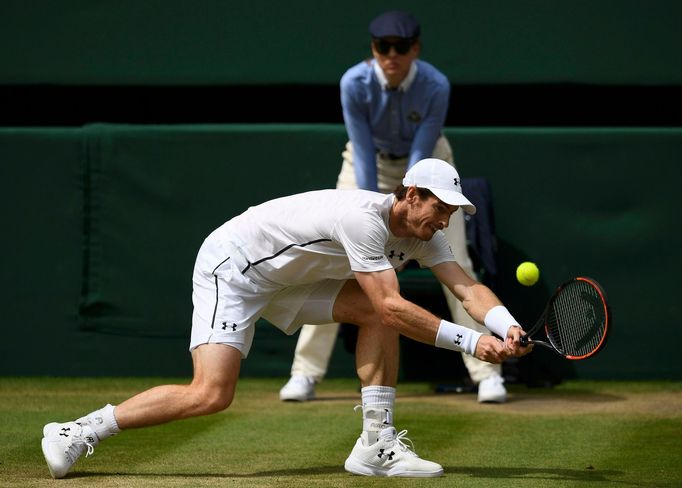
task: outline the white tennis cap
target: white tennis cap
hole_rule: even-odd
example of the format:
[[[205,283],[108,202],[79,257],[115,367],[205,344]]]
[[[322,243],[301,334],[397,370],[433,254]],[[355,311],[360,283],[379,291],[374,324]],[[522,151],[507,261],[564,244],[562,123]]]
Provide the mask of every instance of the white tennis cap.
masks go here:
[[[461,181],[458,173],[453,166],[442,160],[434,158],[422,159],[409,169],[403,180],[403,186],[414,186],[428,189],[437,197],[446,204],[460,206],[467,213],[472,215],[476,213],[476,207],[462,194]]]

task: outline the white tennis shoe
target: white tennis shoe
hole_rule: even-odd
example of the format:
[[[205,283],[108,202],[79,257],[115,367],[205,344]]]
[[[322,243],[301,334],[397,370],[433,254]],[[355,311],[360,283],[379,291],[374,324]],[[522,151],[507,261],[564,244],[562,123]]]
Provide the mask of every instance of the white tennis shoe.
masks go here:
[[[364,445],[361,438],[358,439],[351,453],[345,462],[346,471],[359,475],[372,476],[419,477],[437,477],[443,474],[442,466],[434,462],[423,460],[406,445],[403,440],[408,441],[413,448],[412,442],[406,437],[406,429],[397,434],[395,427],[389,427],[381,431],[377,442],[369,446]]]
[[[284,385],[280,391],[280,400],[285,401],[308,401],[315,398],[315,379],[309,376],[299,375],[292,375],[289,381]]]
[[[504,380],[500,375],[495,373],[490,376],[479,383],[478,388],[478,403],[504,403],[507,398],[507,391],[504,385]]]
[[[96,435],[89,426],[83,426],[75,422],[59,423],[52,422],[44,426],[42,444],[42,450],[51,475],[55,479],[64,477],[80,456],[86,451],[86,456],[92,454],[99,441]]]

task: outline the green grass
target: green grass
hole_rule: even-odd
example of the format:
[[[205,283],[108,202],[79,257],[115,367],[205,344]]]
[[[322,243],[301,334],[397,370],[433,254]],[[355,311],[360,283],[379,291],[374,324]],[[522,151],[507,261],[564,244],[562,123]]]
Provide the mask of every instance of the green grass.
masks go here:
[[[51,480],[40,450],[41,429],[46,422],[70,420],[110,402],[115,404],[139,391],[170,380],[157,378],[0,378],[0,486],[7,487],[255,487],[432,487],[677,487],[682,485],[682,382],[569,382],[549,390],[510,385],[510,401],[503,405],[478,405],[473,394],[436,395],[427,383],[400,384],[396,413],[397,429],[407,428],[419,455],[443,464],[446,475],[436,479],[384,479],[353,476],[343,471],[343,463],[361,429],[361,416],[352,409],[360,401],[356,380],[327,380],[317,388],[321,400],[302,404],[279,402],[277,394],[285,378],[241,380],[233,407],[222,413],[146,429],[128,431],[101,444],[90,458],[80,460],[65,480]]]

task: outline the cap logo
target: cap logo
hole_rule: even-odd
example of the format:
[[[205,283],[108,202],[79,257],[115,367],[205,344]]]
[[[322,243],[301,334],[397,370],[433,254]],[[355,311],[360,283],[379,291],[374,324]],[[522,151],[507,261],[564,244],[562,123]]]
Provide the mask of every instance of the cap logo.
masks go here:
[[[455,186],[460,186],[460,180],[457,176],[456,178],[455,176],[454,181]]]

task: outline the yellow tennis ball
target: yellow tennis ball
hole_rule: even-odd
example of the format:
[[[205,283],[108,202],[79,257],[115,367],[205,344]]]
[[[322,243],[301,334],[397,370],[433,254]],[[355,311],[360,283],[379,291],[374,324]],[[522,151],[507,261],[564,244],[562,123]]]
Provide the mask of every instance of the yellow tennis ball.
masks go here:
[[[517,267],[516,274],[517,279],[522,285],[527,286],[532,286],[538,281],[539,277],[539,270],[535,263],[531,262],[523,262]]]

